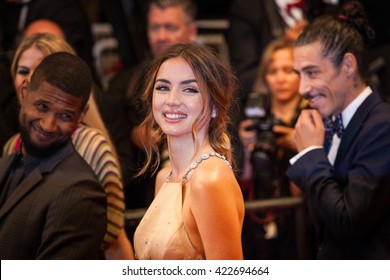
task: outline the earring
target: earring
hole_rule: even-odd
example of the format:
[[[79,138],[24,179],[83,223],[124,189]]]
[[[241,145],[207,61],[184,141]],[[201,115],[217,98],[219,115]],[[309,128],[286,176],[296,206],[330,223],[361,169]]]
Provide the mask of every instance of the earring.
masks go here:
[[[215,108],[213,108],[211,116],[211,118],[215,118],[217,115],[217,113]]]

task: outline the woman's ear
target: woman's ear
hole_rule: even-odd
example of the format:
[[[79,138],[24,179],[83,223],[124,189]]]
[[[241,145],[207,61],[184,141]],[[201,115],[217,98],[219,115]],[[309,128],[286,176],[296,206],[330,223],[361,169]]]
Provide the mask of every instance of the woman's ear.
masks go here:
[[[25,98],[28,93],[29,87],[30,87],[30,83],[27,79],[25,80],[24,80],[19,88],[20,89],[16,89],[16,93],[18,98],[19,103],[21,103]]]

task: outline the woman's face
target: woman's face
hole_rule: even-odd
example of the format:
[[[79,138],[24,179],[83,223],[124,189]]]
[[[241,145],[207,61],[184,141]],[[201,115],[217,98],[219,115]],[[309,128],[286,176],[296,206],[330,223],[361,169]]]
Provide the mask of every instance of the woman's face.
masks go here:
[[[293,48],[285,48],[277,50],[273,53],[271,61],[265,74],[265,79],[271,93],[274,98],[279,101],[290,101],[299,94],[299,77],[293,69]]]
[[[200,86],[197,81],[191,68],[187,62],[182,58],[178,57],[169,59],[162,64],[157,74],[153,92],[153,97],[152,106],[154,118],[165,134],[169,136],[173,136],[192,135],[192,127],[195,121],[201,114],[204,106]],[[198,124],[197,131],[202,131],[206,133],[209,121],[203,121]]]
[[[20,87],[25,80],[30,80],[32,74],[35,69],[43,59],[45,56],[41,51],[34,47],[31,47],[23,52],[21,55],[17,64],[14,82],[14,85],[19,98]]]

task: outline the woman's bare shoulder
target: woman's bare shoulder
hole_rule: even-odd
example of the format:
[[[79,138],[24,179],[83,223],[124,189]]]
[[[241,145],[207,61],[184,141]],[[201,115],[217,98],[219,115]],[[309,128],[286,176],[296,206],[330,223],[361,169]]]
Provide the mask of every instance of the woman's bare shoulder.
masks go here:
[[[238,184],[233,171],[232,168],[219,158],[214,157],[202,162],[201,162],[197,168],[191,171],[193,173],[189,175],[189,180],[191,183],[191,187],[196,191],[205,191],[202,189],[211,190],[215,190],[238,186]]]
[[[155,187],[155,194],[157,194],[160,189],[164,183],[165,183],[168,176],[171,170],[169,166],[162,168],[157,174],[156,178]]]

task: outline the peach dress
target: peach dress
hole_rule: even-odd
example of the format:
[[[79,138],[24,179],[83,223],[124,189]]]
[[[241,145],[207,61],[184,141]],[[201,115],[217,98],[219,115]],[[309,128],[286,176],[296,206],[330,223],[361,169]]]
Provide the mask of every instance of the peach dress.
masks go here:
[[[156,260],[194,260],[205,259],[205,256],[195,248],[190,239],[183,221],[183,206],[182,183],[177,183],[169,182],[169,176],[164,184],[147,210],[143,218],[138,226],[134,235],[134,247],[136,259],[145,260],[151,259]],[[189,172],[193,170],[204,160],[206,160],[213,156],[221,159],[230,167],[229,163],[224,157],[217,153],[213,152],[203,155],[186,170],[183,180],[186,180]]]
[[[166,182],[148,209],[136,230],[134,237],[134,247],[136,258],[142,260],[150,259],[159,260],[164,260],[173,259],[177,260],[192,259],[202,259],[206,258],[201,253],[196,250],[188,236],[182,217],[182,183],[176,183]]]

